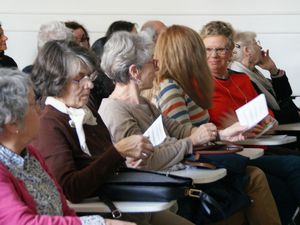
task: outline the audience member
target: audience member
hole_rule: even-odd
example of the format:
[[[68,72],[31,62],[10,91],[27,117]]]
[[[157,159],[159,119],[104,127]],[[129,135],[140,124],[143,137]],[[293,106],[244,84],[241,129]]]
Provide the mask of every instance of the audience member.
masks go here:
[[[95,78],[98,61],[95,55],[91,51],[79,46],[75,42],[55,41],[47,42],[40,51],[34,65],[32,76],[37,92],[46,97],[45,106],[40,117],[41,128],[36,140],[33,144],[39,149],[45,159],[47,164],[57,179],[68,199],[74,202],[78,202],[86,198],[99,196],[99,190],[106,178],[112,174],[118,168],[123,165],[126,157],[131,157],[137,160],[151,156],[154,149],[152,145],[147,138],[140,135],[135,135],[125,138],[112,145],[108,130],[95,110],[86,106],[89,98],[90,90],[94,87],[92,82]],[[125,220],[133,221],[139,224],[165,224],[166,220],[173,224],[191,224],[183,219],[171,212],[167,210],[155,213],[123,214]]]
[[[90,48],[89,37],[88,33],[84,26],[78,23],[79,22],[72,21],[69,21],[65,22],[66,27],[72,30],[75,40],[79,45],[88,49]]]
[[[7,50],[7,45],[6,41],[8,40],[7,36],[6,36],[2,27],[1,22],[0,25],[0,67],[13,68],[17,68],[17,65],[15,61],[10,57],[6,55],[4,51]]]
[[[127,136],[135,134],[143,134],[160,114],[159,110],[146,99],[139,95],[141,90],[151,88],[155,74],[158,69],[156,60],[152,58],[152,45],[150,38],[142,35],[133,34],[126,32],[118,32],[109,39],[105,46],[101,64],[102,69],[116,84],[115,89],[108,99],[103,99],[100,107],[99,112],[103,120],[110,132],[113,142],[116,142]],[[193,146],[200,144],[204,144],[216,139],[217,133],[216,127],[210,123],[205,124],[197,128],[183,125],[172,119],[163,116],[162,118],[167,137],[162,143],[154,147],[154,153],[149,157],[141,160],[127,159],[127,165],[130,166],[158,170],[176,170],[184,166],[180,163],[185,156],[193,151]],[[263,174],[258,168],[252,167],[248,167],[247,171],[250,177],[250,182],[247,186],[248,193],[254,200],[255,204],[251,205],[247,210],[248,220],[249,224],[280,224],[279,218],[275,204]],[[242,133],[244,128],[237,125],[219,132],[221,139],[234,141],[243,139]],[[194,46],[201,53],[200,44],[202,43],[199,35],[194,31],[197,40]],[[175,26],[167,29],[177,29]],[[212,87],[205,89],[212,91]],[[264,214],[259,213],[264,209]],[[194,52],[199,52],[194,49]]]
[[[238,108],[251,100],[257,96],[256,92],[249,78],[244,74],[238,73],[227,69],[228,67],[228,63],[231,59],[234,47],[234,43],[233,39],[234,31],[230,24],[220,21],[211,21],[202,28],[201,33],[206,50],[207,56],[207,62],[214,80],[214,87],[213,102],[212,106],[209,110],[211,121],[219,126],[223,124],[224,116],[233,112]],[[266,174],[269,180],[271,189],[275,198],[279,198],[283,196],[292,195],[292,201],[283,207],[279,204],[278,205],[281,212],[286,210],[286,207],[291,209],[300,203],[300,196],[298,191],[300,187],[300,160],[299,156],[289,155],[267,155],[254,160],[250,160],[249,164],[261,168]],[[274,120],[270,115],[260,123],[263,123],[257,127],[256,125],[255,132],[261,130],[263,125],[269,122],[266,120]],[[286,225],[289,219],[288,215],[281,213],[282,221]]]
[[[266,97],[268,105],[273,111],[276,119],[281,123],[285,123],[300,122],[300,113],[298,108],[291,99],[292,91],[289,81],[284,70],[279,70],[269,54],[269,50],[264,51],[259,41],[256,41],[256,34],[253,32],[237,32],[234,37],[235,47],[233,57],[233,61],[230,65],[229,68],[235,71],[247,74],[256,90],[259,93],[264,93]],[[271,81],[264,76],[257,68],[258,67],[264,69],[270,72],[271,77]]]
[[[152,37],[154,43],[156,43],[157,39],[161,32],[163,32],[167,27],[163,22],[156,20],[152,20],[144,23],[141,29],[143,31],[145,31],[149,33]]]
[[[94,83],[95,87],[92,89],[91,94],[91,99],[90,103],[94,108],[98,109],[100,105],[103,98],[107,98],[112,92],[114,90],[114,86],[115,86],[111,79],[109,79],[102,71],[100,67],[99,71],[99,75],[97,78]],[[104,46],[109,37],[115,32],[122,31],[126,31],[135,33],[137,32],[135,24],[127,21],[114,21],[109,27],[106,33],[106,36],[98,39],[99,40],[96,40],[92,46],[92,50],[96,53],[97,57],[101,60],[102,55]]]
[[[105,35],[107,38],[108,39],[110,38],[112,34],[118,31],[126,31],[134,33],[137,33],[136,24],[128,21],[119,20],[112,23],[107,30]]]
[[[52,21],[41,25],[38,33],[37,40],[38,51],[43,47],[46,42],[53,40],[67,40],[69,41],[74,39],[74,37],[71,30],[70,29],[66,27],[64,23],[59,21]],[[28,74],[31,74],[32,70],[32,65],[29,65],[24,68],[23,69],[22,71]],[[41,96],[35,96],[38,98]]]
[[[57,225],[61,224],[70,225],[130,225],[130,223],[114,220],[104,219],[100,216],[91,216],[77,217],[74,211],[68,207],[66,200],[61,189],[49,171],[43,159],[36,149],[28,144],[35,138],[39,131],[39,106],[36,104],[33,89],[33,85],[28,76],[17,70],[0,69],[0,148],[0,224],[11,225],[25,225],[29,224],[40,225]]]

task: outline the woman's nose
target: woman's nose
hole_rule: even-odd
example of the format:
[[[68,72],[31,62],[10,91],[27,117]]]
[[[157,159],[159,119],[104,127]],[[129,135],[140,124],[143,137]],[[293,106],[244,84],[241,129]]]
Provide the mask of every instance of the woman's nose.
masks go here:
[[[89,79],[84,79],[84,83],[83,81],[82,86],[84,89],[92,89],[94,86],[93,82]]]

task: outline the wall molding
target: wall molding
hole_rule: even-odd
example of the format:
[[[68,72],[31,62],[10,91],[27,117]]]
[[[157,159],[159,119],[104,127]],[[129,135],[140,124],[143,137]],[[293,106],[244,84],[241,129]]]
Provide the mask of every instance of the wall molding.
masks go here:
[[[147,11],[140,11],[130,10],[132,11],[124,10],[100,10],[94,11],[88,10],[76,11],[68,12],[66,8],[66,11],[61,12],[57,11],[33,11],[4,10],[0,10],[0,14],[15,15],[62,15],[66,16],[73,15],[80,16],[84,15],[95,16],[99,15],[124,16],[200,16],[198,15],[205,16],[247,16],[251,15],[256,16],[273,16],[277,15],[284,16],[300,16],[300,10],[285,10],[287,11],[275,10],[272,11],[268,10],[238,10],[238,12],[233,10],[232,11],[224,10],[174,10],[170,11],[166,10],[154,11],[149,10]]]

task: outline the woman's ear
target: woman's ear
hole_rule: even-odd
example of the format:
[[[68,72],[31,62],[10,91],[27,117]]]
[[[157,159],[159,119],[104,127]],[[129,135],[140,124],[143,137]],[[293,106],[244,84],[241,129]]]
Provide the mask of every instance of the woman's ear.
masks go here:
[[[9,133],[14,134],[18,134],[19,132],[19,128],[17,124],[15,123],[8,123],[10,124],[5,124],[4,126],[4,130],[5,130]]]
[[[138,68],[135,64],[133,64],[129,66],[129,73],[132,79],[135,80],[139,80],[140,78],[140,72]]]
[[[245,53],[243,54],[247,56],[251,55],[251,51],[252,52],[250,47],[248,46],[244,46],[242,49],[242,51]]]

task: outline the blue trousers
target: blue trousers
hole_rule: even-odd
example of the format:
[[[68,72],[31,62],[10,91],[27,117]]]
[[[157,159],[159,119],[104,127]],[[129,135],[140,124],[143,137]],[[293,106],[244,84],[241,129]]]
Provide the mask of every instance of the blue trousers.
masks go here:
[[[266,155],[254,160],[249,160],[249,165],[256,166],[263,170],[266,175],[273,195],[277,205],[282,222],[282,224],[288,224],[297,206],[299,206],[300,200],[300,157],[293,155]]]

